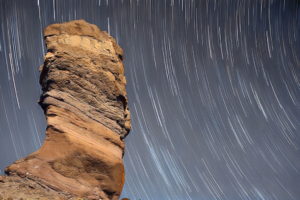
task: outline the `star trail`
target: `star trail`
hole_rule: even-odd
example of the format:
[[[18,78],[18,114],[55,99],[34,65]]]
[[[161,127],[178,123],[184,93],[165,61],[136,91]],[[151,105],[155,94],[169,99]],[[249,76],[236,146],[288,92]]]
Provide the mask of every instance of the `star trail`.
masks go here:
[[[126,178],[121,198],[149,200],[218,199],[262,199],[295,200],[300,199],[300,62],[299,56],[300,46],[300,9],[298,0],[185,0],[49,0],[0,0],[0,172],[3,176],[5,167],[39,149],[45,138],[46,121],[42,110],[37,103],[41,90],[39,83],[39,68],[46,52],[42,31],[50,24],[82,19],[99,27],[101,31],[107,31],[117,42],[124,51],[124,63],[129,105],[132,123],[132,130],[125,140],[126,148],[124,159]]]

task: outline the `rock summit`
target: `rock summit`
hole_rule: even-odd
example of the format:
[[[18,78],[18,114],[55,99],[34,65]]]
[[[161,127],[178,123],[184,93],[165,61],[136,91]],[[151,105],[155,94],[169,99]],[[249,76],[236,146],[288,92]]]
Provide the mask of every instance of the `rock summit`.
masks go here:
[[[40,68],[40,77],[39,81],[43,91],[38,102],[44,111],[47,121],[46,138],[40,149],[5,168],[5,176],[0,177],[0,197],[16,199],[20,198],[27,199],[75,199],[79,198],[94,199],[119,199],[121,194],[125,178],[123,163],[122,159],[125,151],[124,139],[128,134],[131,128],[130,114],[128,109],[125,85],[126,81],[124,74],[123,59],[123,52],[114,39],[104,31],[101,32],[97,26],[88,23],[83,20],[78,20],[65,23],[49,25],[44,31],[47,53],[44,58],[44,63]]]

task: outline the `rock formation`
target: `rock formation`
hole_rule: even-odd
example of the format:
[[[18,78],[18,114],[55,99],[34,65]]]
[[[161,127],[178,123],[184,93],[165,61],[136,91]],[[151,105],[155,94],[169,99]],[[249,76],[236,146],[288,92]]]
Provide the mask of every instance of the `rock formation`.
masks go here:
[[[44,31],[47,53],[44,59],[44,63],[40,68],[40,82],[43,92],[38,102],[44,111],[47,121],[46,138],[40,149],[27,157],[17,161],[5,169],[5,176],[0,178],[0,195],[14,199],[23,198],[57,199],[62,198],[68,199],[78,197],[89,199],[119,199],[123,187],[125,176],[122,158],[125,150],[124,139],[130,131],[131,126],[125,88],[126,82],[123,65],[123,52],[114,39],[104,31],[102,33],[97,26],[88,23],[83,20],[77,20],[66,23],[49,25]]]

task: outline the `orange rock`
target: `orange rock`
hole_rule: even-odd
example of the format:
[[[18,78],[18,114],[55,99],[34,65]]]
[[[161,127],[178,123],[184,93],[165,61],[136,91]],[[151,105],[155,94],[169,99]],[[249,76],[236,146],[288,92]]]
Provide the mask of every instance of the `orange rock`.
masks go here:
[[[66,23],[49,25],[44,31],[45,39],[48,53],[44,56],[44,64],[40,68],[40,82],[43,92],[38,102],[44,110],[47,120],[46,138],[40,149],[26,157],[5,168],[6,177],[15,180],[41,186],[40,191],[45,193],[45,197],[54,199],[59,193],[60,198],[77,196],[92,199],[119,199],[123,186],[125,177],[122,159],[125,151],[124,139],[129,133],[131,126],[125,88],[126,82],[123,65],[123,52],[114,39],[105,32],[101,32],[97,26],[89,24],[83,20],[77,20]],[[33,185],[31,190],[37,190]]]

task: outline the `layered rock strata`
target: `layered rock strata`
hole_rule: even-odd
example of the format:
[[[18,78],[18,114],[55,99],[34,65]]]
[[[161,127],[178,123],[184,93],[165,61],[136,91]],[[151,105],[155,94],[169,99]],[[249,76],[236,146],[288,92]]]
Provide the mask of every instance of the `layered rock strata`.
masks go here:
[[[119,199],[122,190],[125,177],[122,158],[125,151],[124,139],[129,133],[131,126],[125,88],[126,80],[124,76],[123,57],[123,52],[114,39],[104,31],[102,33],[97,26],[88,23],[83,20],[77,20],[66,23],[49,25],[44,31],[47,53],[44,59],[44,63],[40,68],[40,82],[43,92],[38,102],[44,111],[47,120],[46,139],[39,150],[7,167],[5,171],[6,175],[0,183],[0,192],[10,184],[19,188],[20,193],[11,198],[26,196],[25,192],[37,193],[39,197],[43,194],[45,199],[84,197],[88,199]],[[22,193],[20,187],[24,189]],[[2,192],[2,197],[6,195]]]

